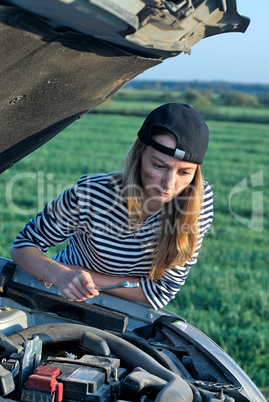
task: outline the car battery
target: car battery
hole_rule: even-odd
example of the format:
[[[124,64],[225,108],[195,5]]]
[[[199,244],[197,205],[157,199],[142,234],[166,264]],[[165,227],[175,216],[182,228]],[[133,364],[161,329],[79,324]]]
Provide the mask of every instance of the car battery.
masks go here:
[[[63,401],[95,401],[102,402],[114,400],[115,401],[120,394],[123,381],[126,375],[126,369],[120,367],[120,359],[90,355],[84,355],[82,358],[74,360],[65,358],[48,358],[46,365],[51,366],[60,370],[60,374],[57,378],[57,381],[63,384]]]

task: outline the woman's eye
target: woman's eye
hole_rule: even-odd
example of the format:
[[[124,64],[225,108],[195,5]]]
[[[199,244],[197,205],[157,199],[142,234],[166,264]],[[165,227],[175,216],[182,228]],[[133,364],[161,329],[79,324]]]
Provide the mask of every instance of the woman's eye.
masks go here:
[[[179,171],[179,174],[182,175],[187,175],[191,173],[188,171]]]
[[[155,168],[160,169],[164,168],[164,166],[163,165],[155,164],[154,163]]]

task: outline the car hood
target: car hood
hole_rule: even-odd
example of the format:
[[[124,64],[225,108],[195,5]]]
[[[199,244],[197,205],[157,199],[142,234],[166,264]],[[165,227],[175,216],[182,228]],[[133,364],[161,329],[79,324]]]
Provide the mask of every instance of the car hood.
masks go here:
[[[183,52],[190,53],[193,45],[203,38],[221,33],[234,31],[245,32],[250,20],[238,14],[235,0],[220,1],[193,1],[177,2],[153,0],[145,1],[127,1],[108,0],[99,5],[97,1],[31,0],[0,1],[1,96],[0,105],[1,131],[0,136],[0,173],[49,140],[73,122],[102,103],[122,86],[144,71],[162,62]]]

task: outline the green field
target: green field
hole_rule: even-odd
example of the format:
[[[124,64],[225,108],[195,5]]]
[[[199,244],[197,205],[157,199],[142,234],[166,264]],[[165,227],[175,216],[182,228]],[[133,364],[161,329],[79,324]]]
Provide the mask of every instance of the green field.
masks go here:
[[[235,359],[260,388],[265,391],[269,389],[269,329],[268,270],[269,266],[268,247],[269,230],[268,213],[269,198],[268,175],[269,126],[265,124],[207,121],[211,132],[209,150],[206,156],[203,169],[204,175],[214,189],[214,223],[204,242],[198,260],[198,264],[194,267],[185,285],[174,301],[168,305],[168,309],[178,313],[213,339]],[[128,148],[136,137],[136,133],[143,121],[143,117],[133,116],[94,114],[90,113],[72,125],[47,144],[1,175],[0,250],[2,256],[10,258],[9,247],[22,225],[40,209],[46,201],[56,196],[65,188],[71,185],[84,173],[107,172],[121,169],[121,162]],[[239,183],[246,185],[237,191]],[[56,249],[48,251],[51,257]],[[132,104],[138,109],[141,104]],[[154,102],[145,106],[151,107]]]

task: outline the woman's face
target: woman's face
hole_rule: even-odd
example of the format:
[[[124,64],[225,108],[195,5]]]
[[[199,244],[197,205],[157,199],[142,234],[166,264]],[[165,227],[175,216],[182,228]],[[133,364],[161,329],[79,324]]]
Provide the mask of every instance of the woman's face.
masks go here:
[[[197,164],[181,161],[173,157],[160,152],[156,150],[151,146],[147,146],[142,154],[141,163],[141,179],[143,187],[143,193],[144,197],[143,202],[143,208],[146,214],[150,215],[156,212],[162,205],[178,195],[192,182],[197,168]],[[175,149],[176,145],[176,141],[172,134],[156,135],[155,140],[164,146]]]

